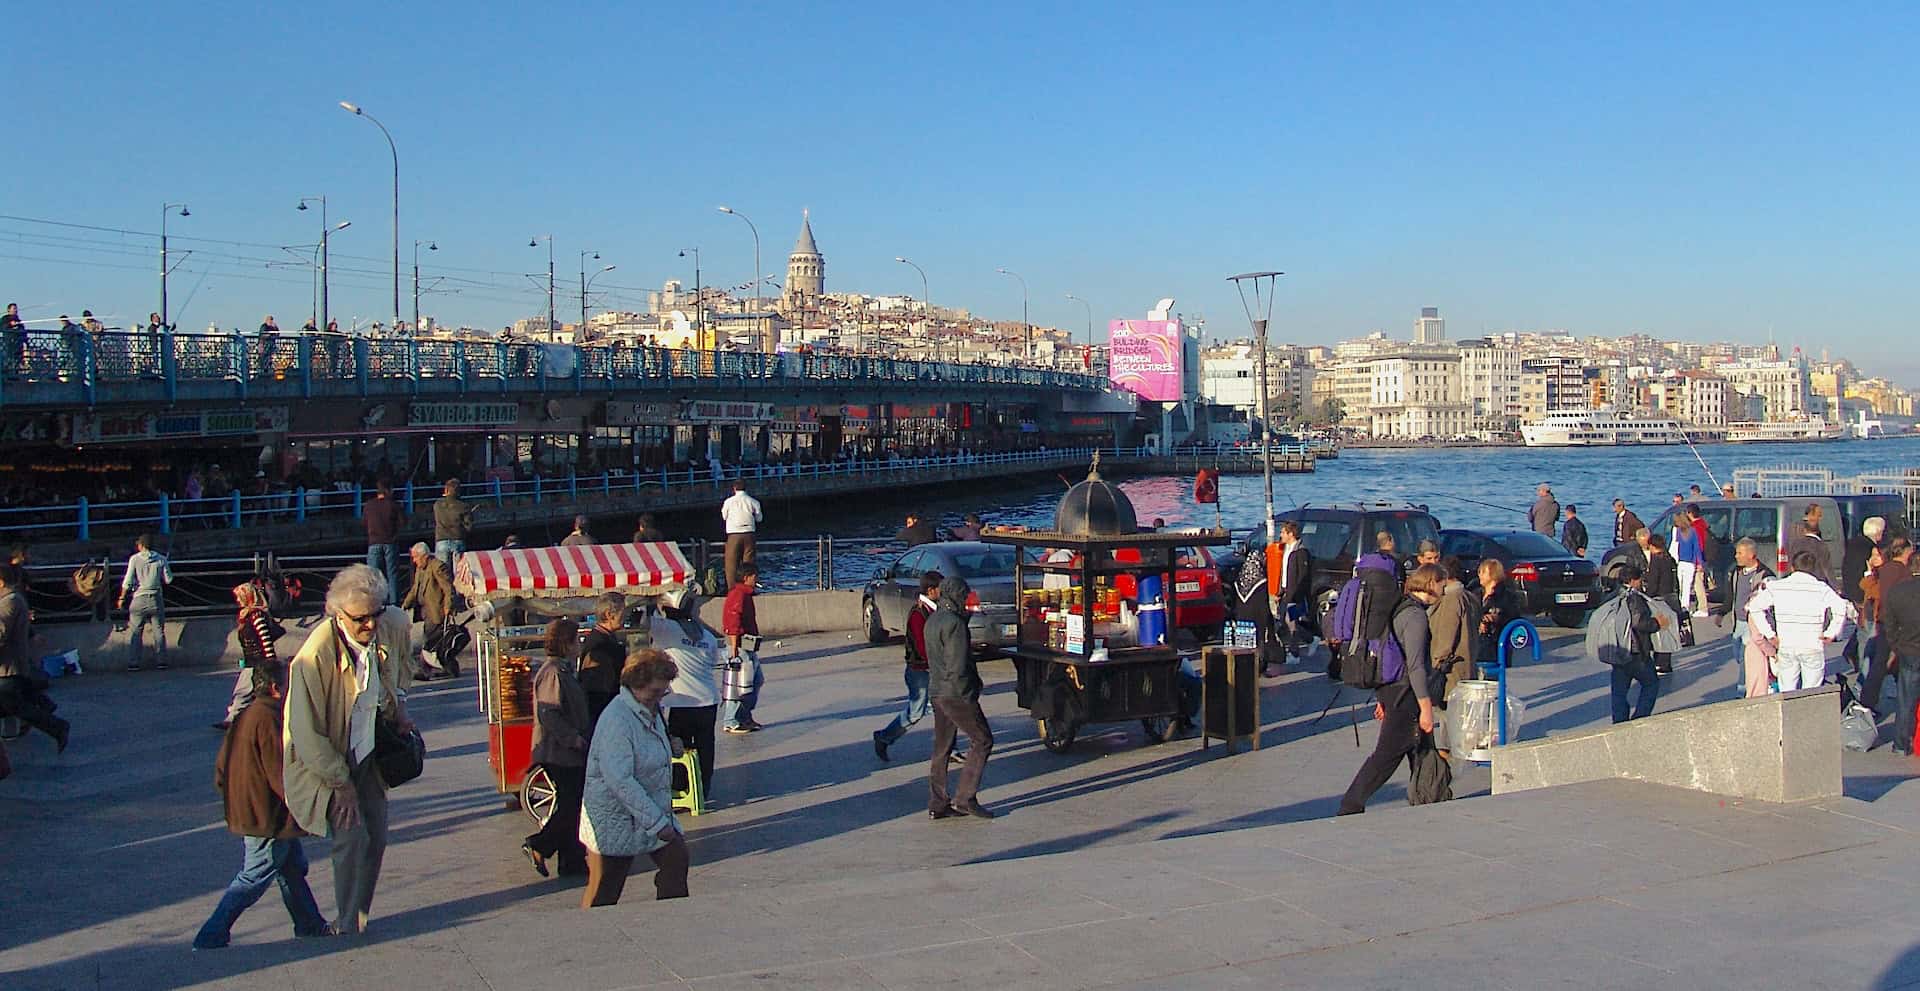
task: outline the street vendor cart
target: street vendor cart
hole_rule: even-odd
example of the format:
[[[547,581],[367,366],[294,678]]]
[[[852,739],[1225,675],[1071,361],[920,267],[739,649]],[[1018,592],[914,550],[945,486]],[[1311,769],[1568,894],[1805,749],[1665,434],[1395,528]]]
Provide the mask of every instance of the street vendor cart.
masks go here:
[[[1092,471],[1062,499],[1051,531],[994,526],[982,531],[981,541],[1017,547],[1015,582],[1020,621],[1016,642],[1008,651],[1017,675],[1016,702],[1033,714],[1041,743],[1055,753],[1067,751],[1084,725],[1138,720],[1155,743],[1171,739],[1182,711],[1182,657],[1169,638],[1178,627],[1176,577],[1178,547],[1227,545],[1231,539],[1224,530],[1188,530],[1176,533],[1140,532],[1128,497],[1099,477],[1097,457]]]
[[[659,542],[465,552],[455,562],[454,587],[474,605],[476,617],[486,622],[478,637],[479,705],[488,723],[488,759],[498,791],[538,821],[545,821],[554,801],[554,789],[544,770],[531,765],[534,714],[532,678],[544,660],[544,620],[560,617],[591,620],[601,595],[615,591],[626,598],[629,614],[653,597],[682,588],[693,576],[693,567],[674,543]],[[649,641],[644,620],[627,628],[629,648],[645,646]]]

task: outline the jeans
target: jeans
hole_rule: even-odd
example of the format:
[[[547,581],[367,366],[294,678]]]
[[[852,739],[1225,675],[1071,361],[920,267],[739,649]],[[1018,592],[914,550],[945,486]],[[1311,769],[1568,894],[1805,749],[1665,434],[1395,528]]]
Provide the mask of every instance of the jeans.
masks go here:
[[[138,668],[144,662],[146,632],[149,625],[154,628],[156,641],[155,654],[156,664],[164,666],[166,662],[166,638],[164,604],[157,598],[136,597],[130,602],[129,613],[130,667]]]
[[[454,566],[454,558],[466,551],[466,542],[462,540],[449,540],[444,539],[435,541],[434,553],[448,568],[450,573]],[[391,555],[391,547],[388,551]]]
[[[224,722],[231,723],[238,718],[240,714],[254,699],[252,668],[242,667],[231,693],[229,703],[223,718]]]
[[[1773,662],[1773,667],[1781,693],[1816,687],[1823,681],[1826,667],[1825,651],[1819,646],[1808,648],[1789,648],[1781,646]]]
[[[1611,676],[1612,722],[1617,723],[1648,716],[1652,713],[1660,691],[1659,676],[1652,661],[1648,659],[1636,659],[1627,664],[1613,666]],[[1640,682],[1639,697],[1629,712],[1628,695],[1634,681]]]
[[[904,706],[901,712],[882,729],[874,734],[875,738],[884,744],[890,745],[905,735],[909,728],[928,715],[931,705],[928,690],[930,675],[929,670],[905,667],[904,680],[907,692]]]
[[[1897,675],[1898,703],[1895,725],[1894,749],[1911,754],[1915,730],[1916,716],[1916,705],[1920,705],[1920,657],[1903,657],[1899,658]]]
[[[725,728],[733,729],[751,725],[753,721],[753,712],[758,700],[761,688],[764,683],[764,669],[760,664],[755,664],[754,678],[749,688],[741,699],[729,699],[723,702],[721,708],[721,721]]]
[[[397,592],[394,586],[396,579],[396,558],[394,545],[390,543],[369,545],[366,554],[366,564],[382,574],[387,580],[391,596]]]
[[[193,946],[201,950],[228,946],[232,926],[243,912],[257,902],[271,886],[278,883],[284,904],[293,922],[295,936],[317,936],[327,934],[327,922],[321,914],[306,880],[308,863],[299,838],[277,839],[261,837],[243,837],[245,851],[243,865],[194,939]]]

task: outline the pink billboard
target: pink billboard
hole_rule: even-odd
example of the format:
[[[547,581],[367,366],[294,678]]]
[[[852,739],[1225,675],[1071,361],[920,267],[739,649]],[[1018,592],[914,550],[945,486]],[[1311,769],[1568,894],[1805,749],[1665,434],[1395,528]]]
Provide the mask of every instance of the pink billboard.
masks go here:
[[[1110,321],[1110,380],[1114,386],[1130,391],[1143,400],[1173,402],[1182,400],[1183,329],[1179,320],[1136,319]]]

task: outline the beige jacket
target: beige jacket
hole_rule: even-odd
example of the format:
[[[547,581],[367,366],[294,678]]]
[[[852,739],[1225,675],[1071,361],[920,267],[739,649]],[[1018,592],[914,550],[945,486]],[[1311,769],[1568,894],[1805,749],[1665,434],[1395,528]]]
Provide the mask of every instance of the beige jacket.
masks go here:
[[[352,660],[333,621],[327,620],[316,627],[289,665],[289,681],[283,724],[285,799],[294,819],[306,832],[318,836],[332,835],[327,813],[332,790],[350,783],[350,719],[357,692],[352,673]],[[380,688],[378,708],[391,713],[411,682],[409,623],[403,611],[390,605],[379,618],[374,647]]]

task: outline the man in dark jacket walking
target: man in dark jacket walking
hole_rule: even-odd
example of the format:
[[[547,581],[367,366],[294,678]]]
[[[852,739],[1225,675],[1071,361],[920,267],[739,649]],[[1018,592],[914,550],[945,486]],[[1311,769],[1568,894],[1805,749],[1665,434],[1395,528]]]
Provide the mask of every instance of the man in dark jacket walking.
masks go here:
[[[929,772],[929,816],[935,820],[964,814],[990,820],[996,815],[979,804],[977,795],[994,739],[979,701],[983,686],[971,650],[966,610],[969,585],[956,575],[944,579],[939,588],[939,609],[925,622],[924,637],[929,670],[929,688],[935,719],[933,750]],[[947,787],[949,758],[957,732],[966,734],[970,749],[956,788],[950,795]]]
[[[1577,506],[1569,504],[1564,507],[1565,519],[1561,526],[1560,543],[1571,553],[1578,557],[1584,558],[1588,547],[1589,537],[1588,531],[1583,522],[1577,516]]]
[[[1367,757],[1340,802],[1338,815],[1363,814],[1368,798],[1389,780],[1403,759],[1414,753],[1423,735],[1434,732],[1434,710],[1427,681],[1430,669],[1429,630],[1425,608],[1414,598],[1401,598],[1392,608],[1385,633],[1398,643],[1405,659],[1400,677],[1376,690],[1375,716],[1381,723],[1375,750]]]
[[[233,922],[277,883],[298,937],[329,936],[333,931],[319,910],[306,879],[308,864],[300,839],[303,834],[286,807],[283,779],[282,713],[286,687],[286,668],[276,663],[252,666],[255,698],[231,725],[216,759],[215,786],[221,792],[229,831],[244,837],[244,864],[191,944],[195,950],[227,947]]]
[[[1648,603],[1643,572],[1637,566],[1627,565],[1620,572],[1629,617],[1630,663],[1612,666],[1611,683],[1612,722],[1620,723],[1650,715],[1659,694],[1659,674],[1654,659],[1653,634],[1667,624],[1664,617],[1655,615]],[[1634,681],[1640,682],[1640,694],[1629,710],[1629,693]]]
[[[944,578],[939,572],[930,570],[922,575],[919,596],[908,615],[904,640],[906,701],[902,711],[884,727],[873,734],[875,754],[883,761],[890,761],[889,748],[931,710],[929,691],[930,675],[925,634],[928,621],[938,608],[938,589]]]

